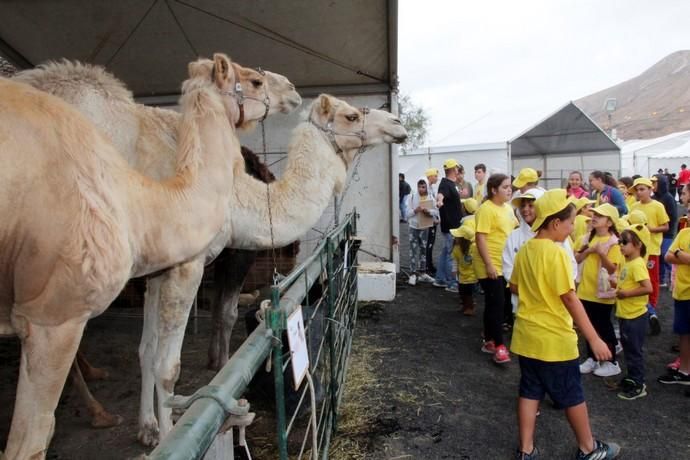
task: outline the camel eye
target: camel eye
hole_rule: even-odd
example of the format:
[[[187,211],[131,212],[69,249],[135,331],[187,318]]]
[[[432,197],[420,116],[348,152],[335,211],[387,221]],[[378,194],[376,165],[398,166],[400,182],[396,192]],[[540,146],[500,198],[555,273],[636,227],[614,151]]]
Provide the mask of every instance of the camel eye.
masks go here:
[[[348,121],[353,122],[357,121],[359,117],[357,114],[353,114],[349,115],[346,115],[345,117]]]
[[[255,88],[259,88],[261,87],[263,83],[262,81],[258,79],[253,79],[255,80],[251,80],[251,82],[254,87]]]

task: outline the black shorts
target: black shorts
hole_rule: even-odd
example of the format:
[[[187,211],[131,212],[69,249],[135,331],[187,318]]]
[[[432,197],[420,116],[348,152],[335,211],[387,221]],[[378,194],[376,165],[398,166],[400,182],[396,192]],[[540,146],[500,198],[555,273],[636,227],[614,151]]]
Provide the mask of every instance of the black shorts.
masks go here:
[[[556,408],[563,409],[576,406],[585,401],[581,381],[578,359],[560,362],[548,362],[520,356],[519,361],[521,372],[519,392],[520,397],[540,401],[544,399],[545,394],[549,395]]]

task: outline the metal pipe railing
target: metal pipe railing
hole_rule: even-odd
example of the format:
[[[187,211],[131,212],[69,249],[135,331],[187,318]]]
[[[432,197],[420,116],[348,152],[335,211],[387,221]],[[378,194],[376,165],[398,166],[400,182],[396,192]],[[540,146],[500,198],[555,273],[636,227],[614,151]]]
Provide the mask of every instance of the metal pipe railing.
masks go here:
[[[175,425],[173,429],[149,455],[149,459],[185,460],[201,458],[208,449],[228,415],[217,398],[223,401],[232,401],[240,398],[256,372],[271,352],[273,333],[262,322],[249,336],[226,364],[211,381],[209,386],[213,388],[214,397],[202,397],[194,401]],[[316,249],[314,253],[301,264],[287,277],[271,289],[283,294],[280,298],[280,308],[283,318],[287,318],[301,303],[307,294],[305,286],[311,286],[319,277],[324,267],[321,258],[326,239]],[[337,244],[348,236],[342,235],[354,217],[354,213],[328,234],[333,244]],[[196,393],[203,393],[203,388]],[[276,373],[282,374],[279,368]]]

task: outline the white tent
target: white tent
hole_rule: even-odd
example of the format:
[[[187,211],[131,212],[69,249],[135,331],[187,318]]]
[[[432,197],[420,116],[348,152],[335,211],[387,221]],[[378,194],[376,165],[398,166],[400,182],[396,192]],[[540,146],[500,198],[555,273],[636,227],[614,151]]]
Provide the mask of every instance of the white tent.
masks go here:
[[[658,169],[668,169],[671,173],[679,170],[681,164],[690,164],[690,131],[683,131],[652,139],[623,141],[621,148],[623,168],[621,174],[630,176],[634,174],[649,176],[656,173]]]

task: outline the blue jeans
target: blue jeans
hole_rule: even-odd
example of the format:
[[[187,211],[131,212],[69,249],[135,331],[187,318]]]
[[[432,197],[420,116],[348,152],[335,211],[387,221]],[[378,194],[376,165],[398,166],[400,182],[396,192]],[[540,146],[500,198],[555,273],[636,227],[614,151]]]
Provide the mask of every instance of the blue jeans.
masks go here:
[[[436,282],[446,284],[448,287],[457,286],[458,282],[452,275],[452,251],[454,239],[450,233],[441,232],[441,238],[443,245],[437,266],[436,277]]]
[[[673,239],[669,238],[663,238],[661,246],[661,254],[659,259],[660,265],[660,284],[668,284],[670,280],[671,272],[671,265],[664,261],[665,256],[669,248],[672,243]]]
[[[401,197],[399,205],[400,213],[400,220],[407,222],[406,211],[406,203],[408,195],[404,195],[406,196]]]

